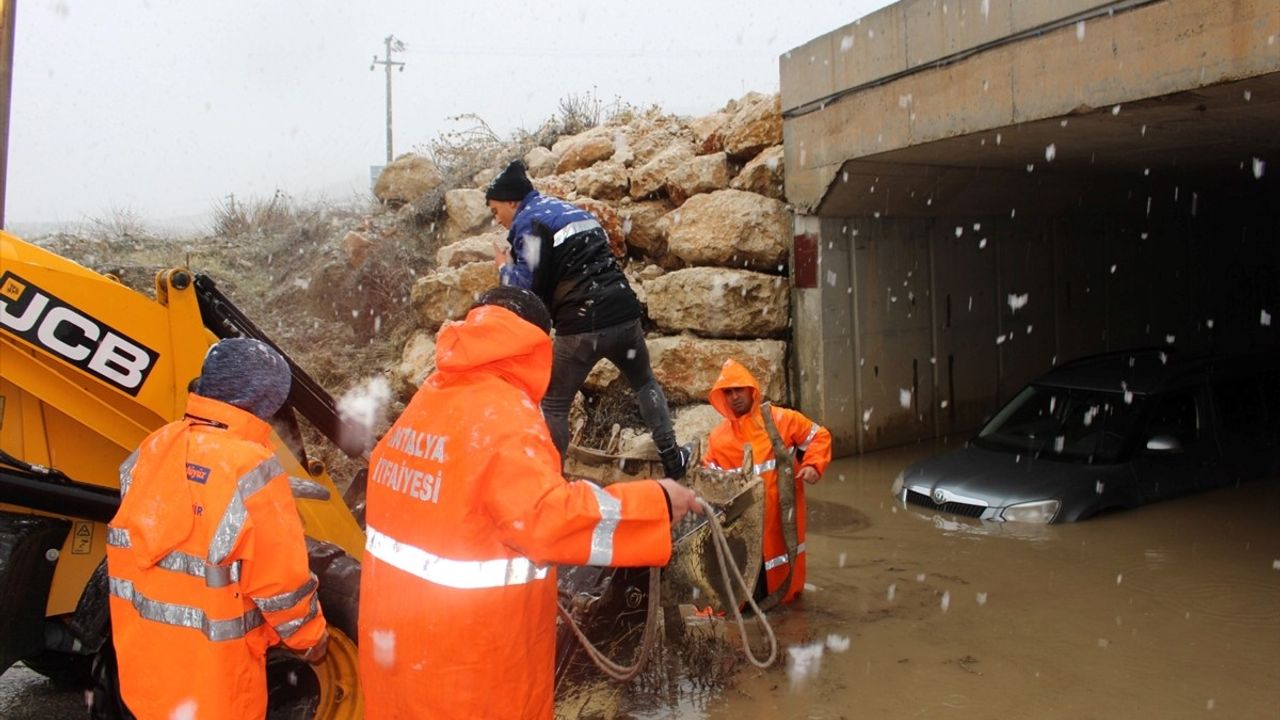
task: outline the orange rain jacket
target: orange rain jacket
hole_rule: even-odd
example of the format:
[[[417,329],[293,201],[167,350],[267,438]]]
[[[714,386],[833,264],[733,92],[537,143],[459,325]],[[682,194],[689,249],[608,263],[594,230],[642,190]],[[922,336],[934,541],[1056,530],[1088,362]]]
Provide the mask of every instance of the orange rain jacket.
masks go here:
[[[436,369],[371,454],[367,500],[367,550],[362,570],[359,623],[360,671],[368,720],[419,718],[552,718],[558,575],[550,563],[608,566],[662,566],[671,554],[669,511],[664,491],[656,481],[639,481],[600,488],[586,481],[566,482],[560,472],[561,462],[538,406],[551,376],[552,344],[547,334],[503,307],[483,306],[471,310],[464,322],[447,324],[439,334]]]
[[[192,717],[207,720],[257,719],[265,717],[267,704],[265,654],[268,647],[281,641],[293,650],[307,650],[322,638],[326,625],[315,595],[317,580],[309,571],[303,531],[285,471],[271,450],[269,425],[249,412],[192,393],[184,418],[153,432],[120,468],[122,503],[108,530],[107,554],[113,639],[118,657],[121,693],[126,704],[140,720]]]
[[[755,468],[765,482],[765,517],[763,554],[768,593],[774,592],[787,578],[787,548],[784,540],[775,457],[761,413],[761,395],[758,382],[745,367],[732,358],[724,363],[721,373],[709,394],[709,401],[725,419],[710,435],[708,452],[703,462],[706,466],[732,470],[742,466],[744,445],[750,444]],[[789,446],[796,459],[795,470],[809,465],[821,475],[831,461],[831,437],[829,431],[810,420],[800,412],[774,406],[772,410],[773,420],[784,443]],[[805,485],[797,476],[794,508],[798,542],[795,567],[783,602],[790,602],[800,595],[804,588],[806,564],[805,559],[806,519]],[[738,387],[751,388],[752,408],[746,415],[739,417],[733,413],[723,390]]]

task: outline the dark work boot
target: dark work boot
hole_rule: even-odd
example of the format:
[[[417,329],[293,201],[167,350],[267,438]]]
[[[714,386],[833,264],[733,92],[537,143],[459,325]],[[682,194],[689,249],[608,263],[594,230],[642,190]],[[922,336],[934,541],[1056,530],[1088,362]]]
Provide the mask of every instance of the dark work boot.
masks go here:
[[[659,451],[660,458],[665,476],[672,479],[679,480],[685,476],[692,453],[692,442],[681,446],[675,446]]]

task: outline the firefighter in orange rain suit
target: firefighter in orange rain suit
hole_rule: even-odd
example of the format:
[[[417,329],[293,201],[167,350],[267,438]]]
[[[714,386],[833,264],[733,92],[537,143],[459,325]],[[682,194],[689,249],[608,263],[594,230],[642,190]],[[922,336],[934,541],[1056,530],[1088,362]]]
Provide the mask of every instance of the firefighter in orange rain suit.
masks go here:
[[[319,658],[327,641],[326,624],[316,601],[317,580],[309,571],[303,531],[285,471],[273,453],[266,421],[284,402],[291,380],[286,362],[272,348],[255,340],[233,339],[218,342],[206,357],[197,391],[189,396],[184,417],[153,432],[120,468],[122,505],[108,527],[109,604],[123,701],[139,719],[255,720],[265,717],[267,708],[265,652],[275,642]]]
[[[744,445],[751,445],[755,469],[765,482],[765,519],[763,545],[763,570],[767,581],[764,595],[774,593],[787,579],[787,548],[784,539],[775,456],[761,413],[761,395],[758,382],[745,367],[732,358],[724,363],[721,373],[709,394],[709,402],[726,419],[711,432],[704,465],[724,469],[734,469],[742,466]],[[791,450],[795,458],[795,519],[798,541],[794,571],[782,602],[790,602],[802,593],[805,581],[806,504],[804,486],[818,481],[831,460],[831,437],[829,431],[795,410],[772,406],[772,416],[782,440]]]
[[[669,561],[671,512],[677,521],[687,510],[699,510],[691,491],[669,480],[620,483],[603,490],[586,481],[566,482],[560,472],[561,462],[538,406],[551,374],[550,317],[540,300],[526,289],[505,287],[489,289],[462,322],[447,323],[438,335],[437,367],[371,454],[367,503],[367,540],[362,572],[359,620],[360,672],[368,720],[423,718],[552,718],[558,573],[548,563],[608,566],[662,566]]]

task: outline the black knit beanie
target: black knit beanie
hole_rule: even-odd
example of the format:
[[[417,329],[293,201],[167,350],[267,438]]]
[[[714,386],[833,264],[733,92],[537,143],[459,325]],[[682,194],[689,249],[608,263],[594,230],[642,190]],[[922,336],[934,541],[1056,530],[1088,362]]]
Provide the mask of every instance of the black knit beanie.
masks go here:
[[[291,372],[285,359],[272,347],[256,339],[242,338],[222,339],[210,348],[204,360],[196,392],[202,396],[228,403],[265,420],[274,415],[285,403],[291,384]]]
[[[512,161],[501,173],[492,180],[485,193],[486,200],[507,201],[522,201],[529,192],[533,190],[533,186],[527,176],[525,164],[519,159]]]
[[[496,286],[485,291],[480,295],[473,307],[492,305],[502,307],[514,313],[522,319],[538,327],[545,333],[549,333],[552,324],[550,315],[545,305],[537,295],[526,289],[513,286]]]

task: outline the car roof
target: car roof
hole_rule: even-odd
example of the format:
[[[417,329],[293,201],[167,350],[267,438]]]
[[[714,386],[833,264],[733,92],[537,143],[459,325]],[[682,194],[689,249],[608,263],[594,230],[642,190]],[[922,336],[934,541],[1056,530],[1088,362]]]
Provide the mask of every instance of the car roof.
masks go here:
[[[1201,357],[1194,358],[1180,355],[1171,348],[1145,348],[1096,355],[1074,360],[1052,370],[1034,382],[1039,385],[1113,392],[1127,391],[1139,394],[1150,394],[1173,384],[1189,375],[1203,376],[1208,359]]]

